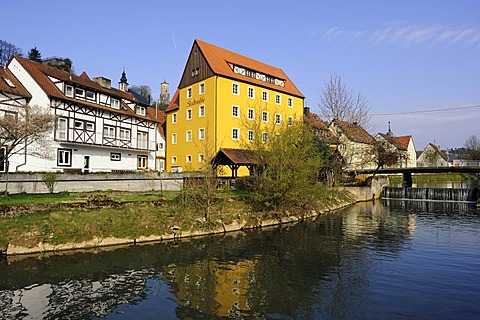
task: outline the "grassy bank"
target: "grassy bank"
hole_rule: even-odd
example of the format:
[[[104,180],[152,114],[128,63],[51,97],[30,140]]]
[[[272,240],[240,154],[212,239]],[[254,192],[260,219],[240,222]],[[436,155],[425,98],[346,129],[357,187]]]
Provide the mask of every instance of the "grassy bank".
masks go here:
[[[467,174],[414,174],[412,177],[414,184],[420,183],[437,182],[446,182],[457,181],[474,180],[479,178],[475,175]],[[389,181],[391,185],[402,185],[402,176],[398,175],[399,176],[389,176]]]
[[[111,237],[136,239],[140,237],[159,236],[172,233],[173,226],[183,232],[191,232],[206,231],[239,221],[247,221],[253,225],[260,219],[270,219],[279,213],[267,212],[252,212],[243,192],[236,192],[228,191],[220,193],[210,209],[211,214],[207,221],[204,217],[204,213],[201,208],[186,204],[182,199],[182,195],[178,192],[159,193],[155,192],[144,193],[112,192],[105,193],[85,193],[30,195],[18,195],[1,198],[1,205],[11,207],[24,205],[28,203],[32,206],[50,204],[65,204],[65,206],[56,207],[49,209],[12,217],[0,218],[0,250],[4,251],[9,244],[25,247],[31,247],[41,243],[56,244],[77,243],[94,239]],[[319,199],[317,211],[334,206],[336,203],[350,201],[345,195],[329,190]],[[73,203],[82,204],[95,201],[95,207],[84,208],[67,205]]]

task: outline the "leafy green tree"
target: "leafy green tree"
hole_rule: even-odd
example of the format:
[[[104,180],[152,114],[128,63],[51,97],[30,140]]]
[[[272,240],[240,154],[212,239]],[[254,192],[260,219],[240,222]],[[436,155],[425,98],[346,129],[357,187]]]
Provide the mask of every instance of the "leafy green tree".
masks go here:
[[[30,50],[28,53],[28,59],[31,60],[38,62],[42,62],[42,57],[40,51],[35,47],[31,49]]]

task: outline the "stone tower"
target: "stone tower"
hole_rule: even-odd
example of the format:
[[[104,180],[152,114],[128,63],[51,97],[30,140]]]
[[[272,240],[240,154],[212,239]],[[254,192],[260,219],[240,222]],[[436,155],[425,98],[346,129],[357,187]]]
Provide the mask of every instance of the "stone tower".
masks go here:
[[[161,84],[160,99],[160,103],[168,105],[170,101],[169,86],[168,82],[167,82],[164,80]]]

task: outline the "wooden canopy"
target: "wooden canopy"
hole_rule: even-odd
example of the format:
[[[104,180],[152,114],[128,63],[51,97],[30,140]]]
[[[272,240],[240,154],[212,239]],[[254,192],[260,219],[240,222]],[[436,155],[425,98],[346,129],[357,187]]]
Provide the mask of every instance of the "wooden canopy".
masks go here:
[[[243,166],[247,167],[251,175],[253,174],[253,170],[254,166],[260,163],[260,157],[254,152],[250,150],[237,149],[227,148],[220,148],[220,149],[212,161],[213,166],[217,167],[221,165],[226,165],[231,169],[232,173],[232,178],[235,178],[239,167]]]

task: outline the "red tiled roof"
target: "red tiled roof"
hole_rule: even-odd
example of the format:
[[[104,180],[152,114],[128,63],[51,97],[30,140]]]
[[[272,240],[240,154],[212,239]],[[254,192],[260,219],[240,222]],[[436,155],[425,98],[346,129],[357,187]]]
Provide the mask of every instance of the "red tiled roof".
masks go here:
[[[328,143],[333,144],[338,144],[339,142],[338,138],[334,136],[334,134],[329,130],[327,125],[326,124],[317,114],[311,112],[306,115],[304,113],[304,123],[306,123],[312,126],[317,132],[317,134],[319,134],[321,139]]]
[[[163,126],[166,120],[166,114],[164,111],[160,110],[156,110],[156,109],[152,107],[148,107],[147,110],[147,117],[153,121],[154,121],[158,122],[157,126],[157,130],[159,131],[163,138],[165,138],[165,134]]]
[[[166,108],[165,112],[169,112],[174,110],[178,110],[179,108],[179,90],[177,89],[173,97],[170,102],[168,107]]]
[[[345,121],[337,120],[333,120],[331,125],[335,125],[340,128],[340,129],[351,141],[368,144],[375,144],[376,141],[367,131],[357,124],[353,124]]]
[[[408,150],[408,146],[410,141],[412,138],[412,137],[413,136],[410,135],[406,136],[394,137],[394,138],[397,142],[403,149],[404,150]]]
[[[242,81],[244,81],[274,90],[287,93],[298,97],[305,98],[302,94],[284,72],[283,70],[258,61],[236,53],[197,39],[195,41],[202,52],[209,65],[215,74],[217,74]],[[229,63],[256,71],[280,79],[285,80],[285,86],[283,87],[235,73],[230,66]]]
[[[31,98],[30,94],[20,82],[9,70],[4,67],[0,66],[0,92],[3,92],[13,94],[27,98]],[[12,87],[4,80],[7,79],[11,81],[15,87]]]

